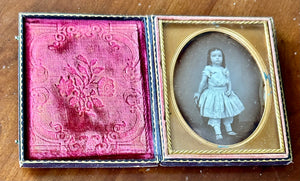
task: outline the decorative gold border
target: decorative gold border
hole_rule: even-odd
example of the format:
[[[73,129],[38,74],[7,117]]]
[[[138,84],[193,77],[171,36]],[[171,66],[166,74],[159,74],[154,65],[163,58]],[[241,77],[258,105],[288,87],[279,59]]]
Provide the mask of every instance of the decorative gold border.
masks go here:
[[[168,153],[164,153],[168,155],[175,154],[229,154],[256,153],[260,154],[265,153],[285,153],[285,150],[280,115],[280,111],[278,106],[277,95],[276,83],[274,79],[274,75],[272,59],[272,53],[270,45],[270,38],[268,28],[268,20],[253,21],[249,20],[239,21],[212,21],[203,21],[174,20],[158,20],[159,32],[160,47],[163,85],[163,90],[164,106],[166,126],[167,142]],[[167,95],[168,91],[166,70],[165,59],[165,54],[163,34],[163,23],[196,24],[215,24],[216,28],[215,29],[203,30],[203,32],[212,31],[218,31],[216,29],[220,29],[219,24],[261,24],[264,26],[264,30],[266,38],[266,42],[268,50],[268,60],[272,83],[273,96],[275,104],[277,129],[279,134],[280,149],[241,149],[233,150],[235,149],[228,150],[224,149],[214,150],[174,150],[172,147],[171,132],[170,128],[169,107],[169,101]],[[250,47],[250,52],[254,57],[256,61],[261,61],[261,57],[253,47],[246,39],[239,35],[235,32],[226,30],[225,34],[229,32],[236,37],[240,37],[235,39],[244,46],[247,45],[245,48],[249,51]],[[239,143],[232,145],[227,146],[230,148],[234,148],[246,143],[258,133],[264,125],[266,117],[270,110],[266,110],[271,106],[266,106],[264,113],[262,117],[263,119],[258,126],[252,135],[243,141]],[[180,113],[179,114],[181,117],[181,122],[188,131],[190,133],[199,140],[204,143],[209,144],[208,142],[201,138],[193,131],[191,129],[183,119]],[[183,42],[178,50],[181,50],[186,43],[192,38],[202,33],[201,31],[191,35]],[[265,94],[269,93],[268,85],[263,78],[265,84]],[[258,63],[262,76],[264,71],[262,69],[266,70],[266,67],[262,68]],[[175,103],[176,107],[177,107],[174,96],[174,94],[171,89],[171,96]],[[270,105],[270,99],[266,100],[266,104]],[[212,146],[218,148],[216,144],[211,143]],[[176,59],[180,51],[177,51],[177,55],[174,56]],[[175,65],[174,60],[173,62],[173,68]],[[172,80],[171,81],[171,85],[173,85]],[[179,112],[177,108],[177,113]]]
[[[127,164],[128,162],[128,167],[130,167],[130,163],[135,163],[143,165],[149,163],[149,164],[153,163],[157,164],[159,162],[159,158],[157,154],[160,152],[158,147],[156,143],[158,142],[157,131],[157,123],[154,118],[156,117],[156,112],[154,104],[154,100],[155,90],[153,80],[153,64],[153,58],[151,52],[151,35],[149,31],[150,27],[149,22],[149,16],[138,16],[110,15],[104,15],[82,14],[77,14],[55,13],[19,13],[19,24],[18,35],[17,39],[19,40],[19,51],[18,55],[19,65],[18,87],[19,91],[18,96],[19,104],[18,102],[19,110],[19,149],[19,164],[21,168],[25,164],[51,164],[55,163],[60,164],[71,164],[75,163],[90,164],[110,164],[108,165],[103,165],[104,167],[113,164]],[[46,16],[51,18],[60,17],[70,17],[85,18],[89,17],[98,18],[141,18],[141,21],[144,21],[145,27],[145,38],[147,45],[147,56],[149,59],[147,63],[149,67],[148,71],[149,75],[150,90],[149,91],[151,95],[151,122],[152,130],[154,157],[151,159],[144,159],[132,160],[128,159],[118,160],[26,160],[24,150],[25,150],[24,135],[25,135],[24,128],[24,124],[25,120],[24,115],[24,110],[25,102],[23,102],[24,86],[23,82],[24,78],[23,71],[24,73],[23,40],[24,36],[23,32],[24,28],[23,21],[28,16],[33,17]],[[40,167],[47,167],[47,165],[43,165]]]
[[[271,41],[272,39],[274,43],[272,47],[271,45],[271,48],[274,49],[273,56],[277,57],[276,58],[275,64],[277,64],[278,79],[279,85],[279,90],[278,90],[281,96],[282,109],[283,113],[283,124],[285,124],[285,128],[282,128],[286,131],[286,135],[285,136],[283,132],[281,136],[282,137],[285,139],[286,139],[287,145],[285,145],[286,147],[286,152],[288,152],[291,161],[293,158],[292,152],[290,135],[289,126],[288,120],[286,107],[285,102],[285,98],[284,94],[282,81],[281,72],[279,64],[278,55],[277,44],[276,39],[276,35],[274,23],[272,18],[271,17],[269,22],[268,20],[269,28],[269,29],[272,33],[273,34],[269,33],[268,35],[270,35],[271,34],[270,39]],[[284,144],[283,142],[282,144]]]
[[[214,148],[218,148],[220,145],[212,143],[207,141],[199,136],[198,134],[194,132],[186,122],[183,117],[178,108],[174,93],[174,85],[173,81],[175,66],[178,58],[180,54],[184,48],[187,44],[189,42],[195,37],[204,33],[211,32],[219,32],[228,35],[232,38],[238,42],[247,49],[254,58],[260,70],[261,76],[264,83],[265,104],[264,102],[265,108],[261,120],[259,124],[255,130],[249,137],[242,141],[238,143],[230,145],[225,145],[231,148],[238,147],[246,143],[254,137],[255,137],[265,125],[266,120],[270,113],[271,100],[267,95],[270,91],[268,84],[265,79],[263,79],[264,73],[267,73],[268,71],[264,63],[262,58],[258,52],[250,42],[238,33],[230,29],[222,27],[217,28],[206,28],[199,31],[195,32],[184,39],[180,44],[173,58],[170,70],[170,82],[171,104],[175,105],[175,113],[179,119],[180,122],[186,131],[199,141],[204,144],[206,144]]]

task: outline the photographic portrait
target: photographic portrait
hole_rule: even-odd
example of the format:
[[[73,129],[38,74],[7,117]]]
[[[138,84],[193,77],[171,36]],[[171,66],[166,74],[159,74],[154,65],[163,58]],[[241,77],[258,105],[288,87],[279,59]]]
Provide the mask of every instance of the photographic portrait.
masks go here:
[[[176,103],[182,116],[191,129],[202,138],[212,143],[225,145],[229,145],[241,142],[250,136],[258,126],[264,110],[264,92],[262,75],[255,60],[249,51],[242,45],[227,34],[219,32],[207,32],[198,35],[191,39],[182,49],[179,55],[174,68],[174,77],[173,86]],[[211,57],[214,50],[222,59],[220,69],[212,68]],[[204,77],[206,77],[205,83],[200,90],[200,84]],[[227,101],[235,99],[233,102]],[[228,123],[227,119],[232,119]],[[207,96],[203,97],[204,92]],[[204,113],[208,111],[212,113]],[[229,87],[228,80],[230,84],[230,89]]]

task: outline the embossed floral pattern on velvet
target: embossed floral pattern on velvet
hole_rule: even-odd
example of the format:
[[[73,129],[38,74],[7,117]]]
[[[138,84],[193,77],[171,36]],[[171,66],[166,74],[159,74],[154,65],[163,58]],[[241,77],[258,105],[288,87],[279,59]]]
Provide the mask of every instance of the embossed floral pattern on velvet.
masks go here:
[[[61,96],[68,97],[68,101],[71,106],[77,109],[80,115],[84,112],[89,111],[94,107],[98,107],[99,108],[104,106],[99,96],[101,95],[106,96],[113,96],[114,87],[113,86],[113,80],[109,79],[109,85],[106,85],[105,82],[108,78],[103,77],[99,80],[100,75],[104,68],[102,67],[97,67],[96,64],[98,60],[93,58],[90,62],[84,57],[81,55],[79,55],[74,58],[79,61],[77,61],[75,66],[76,68],[73,67],[68,64],[65,70],[69,73],[66,81],[62,76],[57,87],[59,90]],[[97,89],[103,91],[98,94]]]
[[[146,52],[143,22],[127,20],[123,21],[89,20],[43,19],[27,18],[25,23],[26,67],[27,112],[28,127],[27,131],[28,141],[28,159],[70,159],[97,158],[101,159],[112,158],[123,158],[144,159],[153,158],[153,148],[147,66]]]

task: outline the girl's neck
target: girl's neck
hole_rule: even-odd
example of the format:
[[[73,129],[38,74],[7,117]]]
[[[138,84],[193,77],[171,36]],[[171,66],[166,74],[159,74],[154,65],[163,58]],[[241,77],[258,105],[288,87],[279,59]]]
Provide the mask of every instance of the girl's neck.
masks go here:
[[[214,64],[210,65],[213,67],[217,67],[218,68],[223,67],[220,65]]]

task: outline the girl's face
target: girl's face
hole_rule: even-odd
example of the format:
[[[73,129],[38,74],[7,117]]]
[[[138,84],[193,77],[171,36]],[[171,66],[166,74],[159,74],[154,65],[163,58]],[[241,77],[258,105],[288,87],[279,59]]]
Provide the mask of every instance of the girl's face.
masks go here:
[[[219,50],[214,50],[216,51],[212,51],[210,55],[210,60],[211,58],[212,65],[216,65],[221,66],[222,64],[223,59],[222,52]]]

